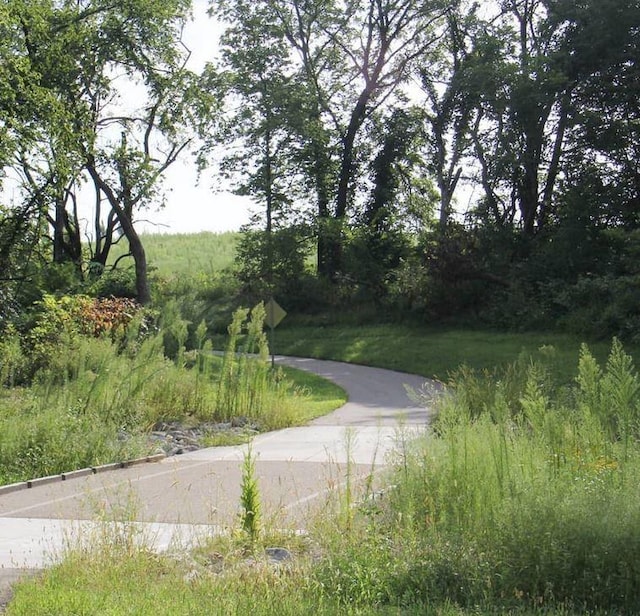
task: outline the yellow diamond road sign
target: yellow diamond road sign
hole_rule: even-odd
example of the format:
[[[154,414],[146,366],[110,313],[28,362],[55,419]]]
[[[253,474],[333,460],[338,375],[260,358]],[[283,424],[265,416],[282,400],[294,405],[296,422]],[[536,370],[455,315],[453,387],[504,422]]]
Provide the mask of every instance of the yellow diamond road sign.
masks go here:
[[[272,298],[271,298],[265,306],[266,315],[265,318],[265,324],[271,328],[275,328],[282,320],[287,314],[285,310]]]

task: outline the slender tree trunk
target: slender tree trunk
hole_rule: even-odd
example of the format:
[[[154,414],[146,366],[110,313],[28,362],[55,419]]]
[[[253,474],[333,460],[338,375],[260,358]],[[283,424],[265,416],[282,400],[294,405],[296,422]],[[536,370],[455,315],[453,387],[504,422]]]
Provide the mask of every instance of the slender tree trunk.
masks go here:
[[[314,139],[312,146],[314,151],[313,160],[314,181],[316,190],[317,210],[317,272],[321,277],[330,278],[331,273],[328,238],[331,230],[330,199],[331,190],[328,181],[328,174],[329,162],[325,144],[318,139]]]
[[[93,158],[90,154],[87,160],[86,167],[94,182],[106,196],[117,218],[128,241],[131,254],[134,259],[136,282],[136,297],[138,302],[143,305],[149,304],[151,300],[151,295],[148,280],[146,254],[140,238],[135,229],[130,212],[133,210],[132,203],[121,203],[118,197],[111,188],[102,178],[98,172]],[[123,194],[127,194],[127,185],[123,189]]]
[[[538,215],[538,228],[542,229],[545,227],[548,215],[551,208],[552,200],[557,177],[559,173],[561,156],[563,151],[564,138],[568,122],[569,96],[568,94],[561,99],[560,113],[556,130],[554,147],[544,188],[540,207]]]
[[[64,238],[64,231],[65,227],[64,222],[64,209],[65,205],[63,200],[60,195],[56,194],[55,203],[55,208],[53,224],[53,262],[57,264],[63,263],[68,259],[66,254]]]

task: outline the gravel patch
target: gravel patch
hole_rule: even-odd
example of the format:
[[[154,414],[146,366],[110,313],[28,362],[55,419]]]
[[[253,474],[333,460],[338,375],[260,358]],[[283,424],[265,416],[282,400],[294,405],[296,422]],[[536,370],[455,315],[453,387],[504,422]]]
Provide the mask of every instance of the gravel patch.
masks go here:
[[[209,447],[211,442],[217,438],[227,436],[231,439],[235,437],[247,439],[260,433],[259,426],[251,422],[246,418],[240,417],[228,422],[207,422],[192,426],[187,426],[179,422],[160,422],[154,426],[148,437],[151,445],[159,452],[165,453],[167,457],[195,451],[204,447]]]

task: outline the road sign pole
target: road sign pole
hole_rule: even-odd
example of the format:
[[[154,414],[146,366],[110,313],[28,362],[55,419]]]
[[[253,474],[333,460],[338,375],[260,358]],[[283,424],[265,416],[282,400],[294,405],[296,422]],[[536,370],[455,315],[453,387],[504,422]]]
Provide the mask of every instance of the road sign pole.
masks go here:
[[[270,336],[271,358],[272,370],[275,366],[275,328],[287,314],[285,310],[277,303],[273,297],[265,304],[265,323],[270,329]]]

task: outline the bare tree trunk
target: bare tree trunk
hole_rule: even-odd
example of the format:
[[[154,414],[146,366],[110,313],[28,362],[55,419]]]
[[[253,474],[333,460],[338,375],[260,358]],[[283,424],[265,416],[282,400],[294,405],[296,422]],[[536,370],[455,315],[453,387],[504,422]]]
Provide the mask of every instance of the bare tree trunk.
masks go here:
[[[131,215],[132,209],[132,203],[123,204],[111,188],[103,179],[98,172],[93,157],[89,154],[87,162],[87,169],[95,184],[100,188],[107,198],[129,243],[130,251],[134,260],[136,280],[136,298],[140,304],[145,305],[151,303],[151,296],[148,277],[146,254],[140,238],[135,229]],[[125,187],[123,193],[127,192]]]

